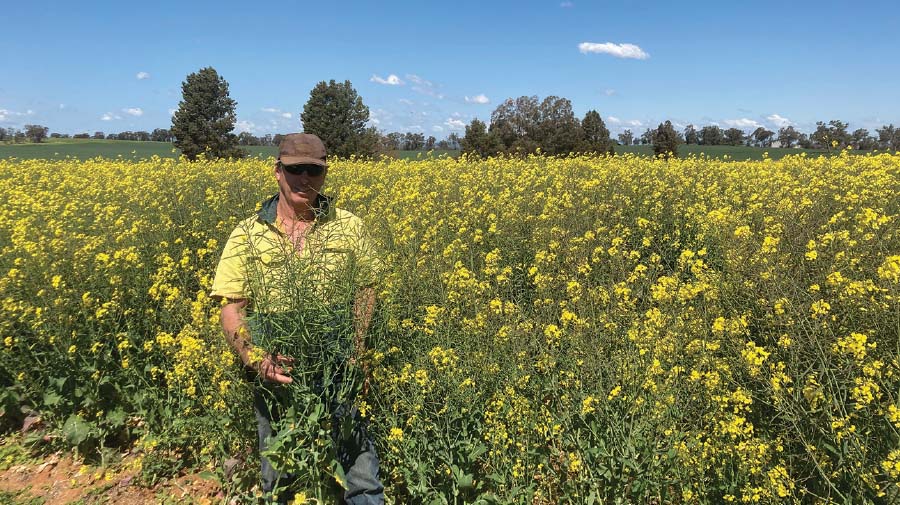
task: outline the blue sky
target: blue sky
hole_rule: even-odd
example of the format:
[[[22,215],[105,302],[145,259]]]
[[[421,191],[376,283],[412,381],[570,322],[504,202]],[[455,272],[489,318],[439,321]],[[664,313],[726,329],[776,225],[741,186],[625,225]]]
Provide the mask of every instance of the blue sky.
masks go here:
[[[0,44],[0,128],[42,123],[53,132],[115,132],[169,127],[187,74],[212,65],[229,83],[231,96],[237,101],[238,129],[258,134],[300,131],[299,114],[314,85],[321,80],[350,80],[371,110],[372,123],[384,131],[419,131],[440,139],[454,131],[461,134],[471,118],[489,119],[491,111],[506,98],[528,95],[567,97],[579,117],[592,108],[598,110],[614,134],[628,128],[638,133],[669,118],[678,126],[715,124],[751,130],[760,125],[773,129],[789,124],[809,132],[817,120],[843,119],[852,129],[900,123],[900,2],[764,1],[620,1],[292,2],[182,2],[12,2],[0,11]]]

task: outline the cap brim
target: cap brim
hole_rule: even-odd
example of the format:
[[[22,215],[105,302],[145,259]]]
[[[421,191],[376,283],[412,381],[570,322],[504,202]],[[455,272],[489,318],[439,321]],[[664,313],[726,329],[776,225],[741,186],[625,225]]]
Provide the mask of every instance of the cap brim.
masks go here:
[[[320,166],[327,167],[327,163],[323,160],[309,157],[283,156],[278,159],[282,164],[287,165],[311,164]]]

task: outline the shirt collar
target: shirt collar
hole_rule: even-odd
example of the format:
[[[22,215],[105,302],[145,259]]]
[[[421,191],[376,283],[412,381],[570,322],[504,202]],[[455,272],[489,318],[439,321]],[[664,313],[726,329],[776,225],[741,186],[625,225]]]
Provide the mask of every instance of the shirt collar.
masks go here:
[[[323,223],[331,219],[334,214],[333,198],[323,194],[319,194],[316,199],[314,210],[315,212],[315,222],[318,224]],[[275,195],[267,199],[261,203],[261,207],[258,213],[258,218],[263,222],[274,226],[276,222],[277,212],[277,205],[281,194],[277,193]]]

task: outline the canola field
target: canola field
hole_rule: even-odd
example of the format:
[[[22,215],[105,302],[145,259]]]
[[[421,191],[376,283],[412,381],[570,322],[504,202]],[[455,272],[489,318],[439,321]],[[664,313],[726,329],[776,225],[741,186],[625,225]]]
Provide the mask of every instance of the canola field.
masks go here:
[[[414,161],[334,161],[324,191],[364,220],[384,262],[366,360],[374,378],[369,394],[356,399],[375,433],[384,484],[391,503],[890,503],[900,496],[900,155],[841,156],[736,162],[699,158],[664,161],[627,155],[609,158],[433,159]],[[234,497],[251,499],[258,474],[255,427],[248,384],[219,327],[219,306],[208,295],[216,264],[231,230],[276,190],[271,160],[196,163],[156,158],[140,161],[0,160],[0,382],[4,430],[18,430],[25,412],[41,415],[46,443],[86,455],[130,449],[146,482],[186,469],[210,469]],[[293,447],[275,448],[307,473],[290,497],[299,504],[324,500],[343,479],[330,460],[327,420],[312,416],[294,425]],[[223,471],[223,463],[237,458],[238,470]]]

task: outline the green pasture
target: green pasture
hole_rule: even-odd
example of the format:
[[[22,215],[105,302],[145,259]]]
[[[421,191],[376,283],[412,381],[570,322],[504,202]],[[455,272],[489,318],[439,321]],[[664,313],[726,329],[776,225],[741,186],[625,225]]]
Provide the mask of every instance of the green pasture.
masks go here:
[[[133,159],[149,158],[153,156],[166,157],[177,157],[180,153],[171,143],[159,142],[81,139],[50,139],[42,144],[0,144],[0,159],[12,158],[27,159],[60,159],[71,158],[83,160],[95,157]],[[824,150],[805,149],[763,148],[740,146],[714,146],[680,145],[677,151],[680,157],[704,155],[713,158],[722,158],[726,156],[735,160],[760,160],[766,152],[769,158],[779,159],[787,155],[805,153],[809,156],[829,155],[835,153]],[[616,154],[631,153],[644,156],[653,156],[653,148],[649,144],[638,146],[616,146]],[[276,155],[277,148],[270,146],[243,146],[252,156],[264,158]],[[429,157],[428,153],[421,151],[392,151],[389,156],[401,159],[413,159]],[[458,156],[460,151],[446,150],[436,150],[431,152],[431,156]]]
[[[48,141],[38,144],[29,143],[25,144],[0,144],[0,159],[10,158],[29,159],[60,159],[71,158],[83,160],[98,157],[132,159],[142,159],[154,156],[173,158],[179,156],[180,152],[171,143],[146,141],[103,140],[85,139],[49,139]],[[277,149],[273,147],[261,146],[248,146],[243,148],[248,150],[252,156],[266,157],[275,155]]]

